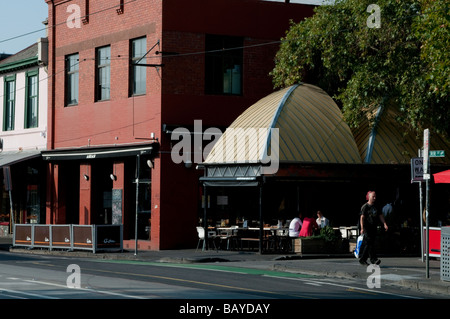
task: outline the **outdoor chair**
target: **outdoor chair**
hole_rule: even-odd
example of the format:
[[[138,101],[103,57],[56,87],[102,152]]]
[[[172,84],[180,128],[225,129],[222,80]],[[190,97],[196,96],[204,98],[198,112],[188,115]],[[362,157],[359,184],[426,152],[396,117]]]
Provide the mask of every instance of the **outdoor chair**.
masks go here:
[[[199,239],[198,242],[196,250],[197,251],[201,242],[203,243],[202,249],[204,252],[206,244],[206,240],[209,240],[213,243],[214,249],[218,250],[215,243],[216,233],[215,231],[208,231],[207,234],[207,238],[205,238],[205,230],[203,227],[197,226],[197,231]]]

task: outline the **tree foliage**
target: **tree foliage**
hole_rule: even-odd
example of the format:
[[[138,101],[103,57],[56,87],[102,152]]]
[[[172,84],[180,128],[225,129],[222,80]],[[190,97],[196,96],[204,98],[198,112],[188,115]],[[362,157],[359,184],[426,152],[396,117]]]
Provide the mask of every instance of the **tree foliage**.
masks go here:
[[[318,85],[336,99],[342,110],[348,124],[355,127],[359,125],[362,118],[373,105],[380,105],[385,101],[398,107],[400,116],[398,121],[415,130],[421,130],[430,124],[435,132],[450,136],[450,89],[449,82],[450,76],[449,35],[450,21],[448,0],[336,0],[334,4],[320,6],[315,9],[315,15],[297,24],[293,23],[283,39],[275,59],[276,65],[271,73],[275,87],[284,87],[300,82],[306,82]],[[381,24],[379,28],[369,27],[372,16],[367,10],[370,3],[376,3],[380,9]]]

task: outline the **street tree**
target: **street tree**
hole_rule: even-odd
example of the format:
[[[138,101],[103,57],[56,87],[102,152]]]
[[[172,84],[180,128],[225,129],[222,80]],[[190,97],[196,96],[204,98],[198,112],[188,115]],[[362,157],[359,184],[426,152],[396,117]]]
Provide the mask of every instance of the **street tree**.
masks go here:
[[[450,136],[450,56],[449,51],[450,43],[449,30],[450,26],[449,5],[447,0],[337,0],[330,4],[316,7],[314,15],[296,24],[291,22],[290,28],[283,39],[275,58],[275,67],[271,73],[276,88],[289,86],[299,82],[308,82],[319,86],[334,98],[342,109],[345,119],[350,126],[357,127],[368,112],[372,111],[374,106],[394,105],[398,110],[398,121],[407,128],[419,132],[427,125],[431,125],[434,131],[448,137]]]

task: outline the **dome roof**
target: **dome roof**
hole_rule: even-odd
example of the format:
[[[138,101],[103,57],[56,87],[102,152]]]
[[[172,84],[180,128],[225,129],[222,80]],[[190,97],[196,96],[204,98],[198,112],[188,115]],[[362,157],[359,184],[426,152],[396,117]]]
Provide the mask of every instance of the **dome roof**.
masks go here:
[[[368,112],[369,116],[364,119],[357,129],[354,130],[355,140],[362,158],[363,163],[372,164],[410,164],[411,158],[418,157],[418,152],[423,146],[423,135],[417,134],[410,129],[399,124],[396,119],[400,114],[395,105],[391,103],[387,103],[380,106],[375,106]],[[446,154],[450,154],[450,148],[448,143],[439,135],[430,132],[430,150],[444,150]],[[444,158],[433,158],[432,163],[439,164],[444,164],[449,162]]]
[[[215,145],[205,160],[204,164],[218,164],[267,163],[267,157],[278,156],[279,163],[361,163],[361,158],[351,130],[344,121],[340,110],[331,97],[321,89],[315,86],[301,83],[275,92],[263,98],[251,106],[238,117],[224,133]]]

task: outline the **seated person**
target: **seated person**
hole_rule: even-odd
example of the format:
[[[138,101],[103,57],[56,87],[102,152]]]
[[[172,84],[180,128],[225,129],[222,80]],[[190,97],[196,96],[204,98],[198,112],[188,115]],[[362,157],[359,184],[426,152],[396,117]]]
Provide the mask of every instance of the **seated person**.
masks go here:
[[[308,237],[313,235],[314,230],[316,230],[319,228],[316,221],[313,217],[309,216],[308,216],[304,218],[301,230],[299,236],[300,237]]]
[[[324,216],[320,210],[318,211],[317,212],[317,216],[316,223],[318,224],[319,228],[323,228],[329,225],[329,220],[325,217]]]
[[[303,214],[299,213],[298,217],[294,218],[290,223],[289,228],[289,237],[299,237],[300,230],[302,227],[302,221],[301,219],[302,215]]]

